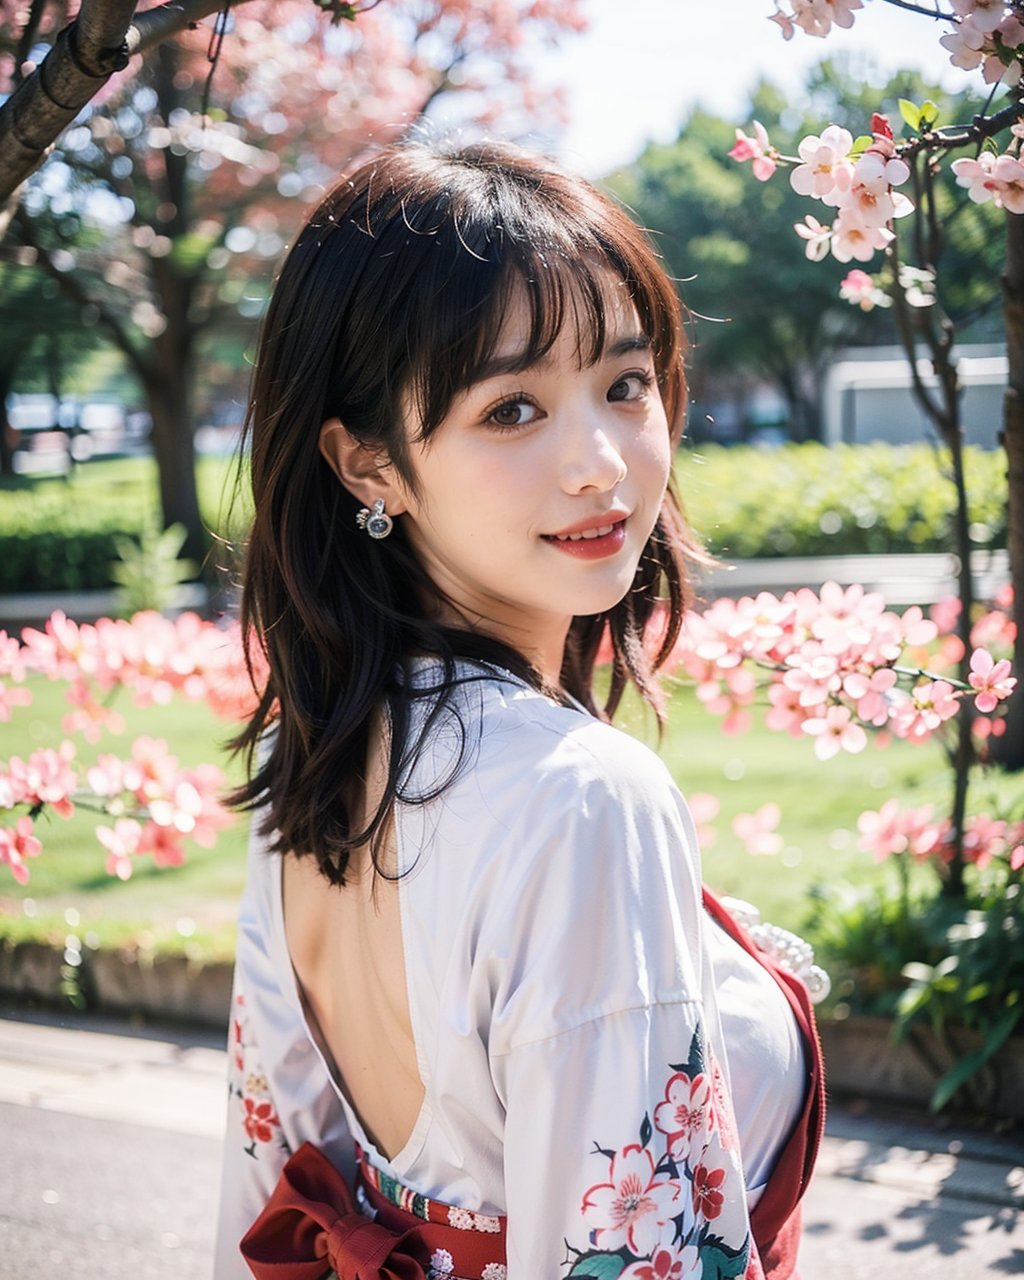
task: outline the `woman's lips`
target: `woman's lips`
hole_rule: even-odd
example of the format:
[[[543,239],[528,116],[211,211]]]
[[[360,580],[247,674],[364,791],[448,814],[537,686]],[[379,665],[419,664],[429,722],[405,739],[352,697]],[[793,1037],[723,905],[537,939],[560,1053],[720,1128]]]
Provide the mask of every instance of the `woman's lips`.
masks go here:
[[[626,520],[622,519],[608,525],[576,535],[543,535],[543,540],[558,550],[573,557],[587,560],[604,558],[614,555],[621,549],[625,542]]]

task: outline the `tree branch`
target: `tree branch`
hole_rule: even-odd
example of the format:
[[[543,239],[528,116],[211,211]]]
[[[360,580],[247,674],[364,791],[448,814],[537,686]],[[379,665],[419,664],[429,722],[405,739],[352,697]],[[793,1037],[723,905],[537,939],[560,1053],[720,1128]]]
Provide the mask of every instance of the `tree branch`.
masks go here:
[[[923,152],[947,151],[981,142],[996,135],[1024,118],[1024,102],[1014,102],[992,116],[977,116],[970,126],[957,126],[926,132],[919,137],[898,145],[897,152],[905,158]]]
[[[939,10],[937,4],[931,8],[927,8],[910,0],[886,0],[886,2],[894,6],[932,19],[945,20],[953,20],[956,15],[952,12],[944,12]]]
[[[125,39],[130,54],[143,53],[169,38],[196,25],[204,18],[223,7],[222,0],[177,0],[137,14],[127,30]],[[232,0],[233,8],[246,0]]]
[[[76,20],[62,30],[42,63],[0,107],[0,210],[0,236],[13,214],[8,202],[23,181],[41,164],[49,147],[114,73],[127,67],[131,55],[149,48],[222,7],[218,0],[182,0],[135,16],[135,0],[83,0]]]

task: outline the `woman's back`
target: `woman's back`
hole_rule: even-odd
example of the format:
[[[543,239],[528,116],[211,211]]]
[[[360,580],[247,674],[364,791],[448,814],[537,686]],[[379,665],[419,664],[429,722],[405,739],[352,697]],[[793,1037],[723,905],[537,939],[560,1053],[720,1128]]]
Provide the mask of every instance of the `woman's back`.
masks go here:
[[[593,1242],[647,1259],[672,1216],[693,1199],[698,1167],[719,1174],[718,1186],[734,1189],[712,1234],[733,1249],[742,1248],[747,1229],[739,1154],[729,1127],[725,1056],[690,821],[659,760],[623,734],[518,685],[496,677],[460,687],[455,717],[440,725],[406,783],[427,791],[455,765],[462,723],[467,733],[461,771],[436,801],[397,807],[394,826],[399,882],[377,884],[377,907],[365,882],[335,890],[294,860],[285,864],[283,913],[279,860],[257,851],[251,869],[252,938],[267,932],[281,1000],[290,1001],[292,1049],[316,1040],[326,1114],[339,1111],[376,1166],[414,1192],[485,1216],[509,1215],[509,1276],[521,1280],[560,1274],[565,1240],[582,1252]],[[637,1160],[647,1171],[639,1205],[620,1222],[607,1190],[637,1177]],[[270,1056],[281,1064],[274,1101],[292,1092],[295,1053],[278,1043]],[[690,1093],[685,1126],[672,1118],[682,1075]],[[271,1174],[281,1157],[269,1144],[255,1153]],[[286,967],[289,955],[306,994],[306,1009]],[[667,1157],[677,1162],[675,1178],[653,1172]],[[304,1087],[309,1085],[309,1058],[298,1052]],[[246,983],[246,952],[239,948],[239,982]],[[259,1041],[259,1011],[253,1009],[252,1040]],[[263,993],[268,1008],[277,1009],[273,990]]]

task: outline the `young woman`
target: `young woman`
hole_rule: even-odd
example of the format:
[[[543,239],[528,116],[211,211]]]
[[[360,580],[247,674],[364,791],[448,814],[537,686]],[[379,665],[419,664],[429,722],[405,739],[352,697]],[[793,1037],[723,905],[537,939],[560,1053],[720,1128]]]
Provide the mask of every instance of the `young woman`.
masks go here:
[[[237,799],[256,810],[238,947],[217,1277],[462,1278],[466,1280],[554,1280],[566,1276],[657,1280],[794,1274],[799,1210],[821,1128],[820,1072],[812,1019],[801,984],[773,968],[713,900],[703,899],[693,822],[659,758],[608,723],[629,682],[660,711],[655,671],[675,640],[686,599],[686,535],[669,474],[686,407],[679,302],[642,232],[594,188],[511,146],[392,149],[340,182],[309,220],[285,263],[263,330],[248,428],[255,511],[241,613],[262,678],[259,708],[238,743],[250,753],[250,781]],[[603,707],[593,687],[601,643],[614,655]]]

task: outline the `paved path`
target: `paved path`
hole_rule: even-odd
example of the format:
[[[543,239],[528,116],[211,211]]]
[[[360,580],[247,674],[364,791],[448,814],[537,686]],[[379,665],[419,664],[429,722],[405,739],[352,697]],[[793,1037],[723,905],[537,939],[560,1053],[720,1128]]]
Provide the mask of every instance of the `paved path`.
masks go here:
[[[143,1033],[95,1017],[68,1025],[18,1012],[0,1012],[0,1280],[209,1280],[224,1105],[224,1056],[218,1035],[147,1028]],[[806,1204],[802,1280],[943,1280],[1024,1275],[1024,1141],[833,1108],[816,1179]]]

